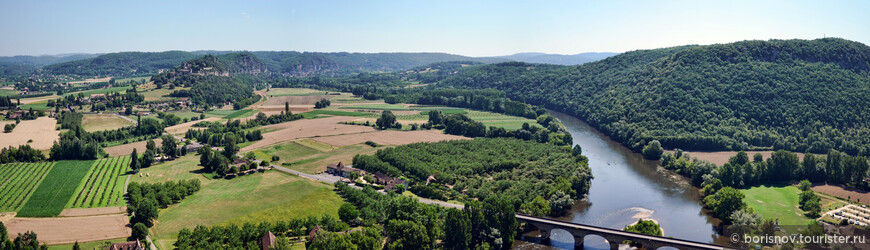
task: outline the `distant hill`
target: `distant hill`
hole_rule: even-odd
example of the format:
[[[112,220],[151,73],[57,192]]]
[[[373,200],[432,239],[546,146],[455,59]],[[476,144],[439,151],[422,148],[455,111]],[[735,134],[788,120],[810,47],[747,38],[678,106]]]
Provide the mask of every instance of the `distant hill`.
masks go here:
[[[407,70],[417,67],[439,62],[458,61],[469,61],[485,63],[493,63],[509,61],[508,59],[496,58],[479,58],[441,53],[348,53],[344,52],[334,53],[304,52],[262,52],[251,52],[262,60],[272,72],[293,76],[321,75],[328,76],[342,76],[355,73],[372,72],[389,72]]]
[[[265,66],[268,72],[290,76],[342,76],[355,73],[372,72],[390,72],[410,69],[421,66],[439,62],[454,61],[468,61],[484,63],[493,63],[510,61],[503,58],[479,58],[440,53],[352,53],[288,52],[259,51],[255,52],[246,52]],[[115,76],[141,75],[154,74],[163,69],[170,69],[186,61],[197,58],[203,55],[237,55],[242,52],[224,51],[197,51],[191,52],[175,51],[165,52],[129,52],[111,53],[84,59],[52,64],[43,67],[45,73],[54,74],[72,74],[86,76],[104,75]]]
[[[583,53],[571,55],[552,54],[540,53],[520,53],[507,56],[498,57],[516,61],[531,63],[553,64],[562,65],[578,65],[590,62],[601,60],[611,56],[617,55],[618,53],[603,52],[599,53],[591,52],[593,53]]]
[[[688,46],[628,52],[598,61],[581,65],[556,67],[514,62],[464,68],[458,75],[445,79],[442,84],[468,88],[494,88],[503,90],[512,98],[542,105],[577,116],[628,147],[638,150],[651,140],[658,140],[667,148],[702,150],[731,150],[761,148],[785,149],[800,152],[826,153],[830,148],[856,155],[870,155],[870,102],[870,46],[842,39],[827,38],[814,40],[787,40],[749,41],[703,46]]]
[[[160,69],[169,69],[186,61],[200,56],[193,53],[181,51],[167,51],[165,52],[130,52],[110,53],[91,58],[49,65],[43,67],[44,73],[55,74],[72,74],[86,76],[104,75],[115,76],[140,75],[156,73]]]
[[[47,65],[72,61],[96,57],[100,54],[64,54],[62,55],[56,55],[34,56],[14,56],[0,57],[0,63],[13,64],[29,65],[30,66],[41,67]]]

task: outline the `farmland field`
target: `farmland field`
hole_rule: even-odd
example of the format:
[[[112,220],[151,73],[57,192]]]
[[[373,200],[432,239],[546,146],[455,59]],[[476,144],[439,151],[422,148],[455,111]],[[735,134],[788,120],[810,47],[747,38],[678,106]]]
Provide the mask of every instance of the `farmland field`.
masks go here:
[[[343,201],[332,189],[330,185],[275,171],[271,171],[244,176],[229,180],[220,179],[216,180],[205,179],[201,174],[196,173],[201,167],[197,166],[199,158],[193,155],[188,155],[171,162],[163,163],[142,170],[142,178],[135,174],[130,181],[156,183],[196,178],[202,181],[201,190],[176,204],[160,211],[160,216],[152,229],[154,242],[163,249],[171,249],[178,231],[184,228],[191,228],[197,225],[241,224],[247,222],[288,220],[294,218],[304,218],[310,215],[319,216],[323,214],[337,215],[337,210]]]
[[[134,123],[122,118],[115,115],[107,114],[84,114],[82,120],[82,126],[86,131],[90,132],[108,130],[112,130],[125,127],[134,125]]]
[[[76,196],[69,200],[66,206],[68,208],[86,208],[116,206],[122,206],[126,203],[123,198],[124,192],[124,183],[127,178],[121,178],[127,174],[130,161],[130,157],[116,157],[114,158],[106,158],[98,160],[90,170],[85,180],[81,182],[76,190]]]
[[[13,163],[0,165],[0,212],[9,212],[18,210],[30,196],[54,164],[46,161],[38,163]]]
[[[12,89],[0,88],[0,96],[6,96],[15,95],[19,93],[19,91]]]
[[[0,148],[5,148],[9,146],[15,146],[27,144],[36,149],[44,150],[46,149],[50,149],[59,136],[60,131],[56,130],[56,121],[54,118],[44,117],[40,117],[34,120],[24,120],[10,133],[0,133]],[[28,143],[31,139],[33,141]]]
[[[799,208],[799,197],[800,191],[797,187],[793,186],[775,187],[777,186],[760,186],[742,190],[741,191],[746,196],[743,200],[747,205],[753,208],[755,212],[761,215],[766,219],[779,219],[779,223],[783,225],[806,225],[811,219],[803,215],[806,213]],[[830,206],[835,203],[843,203],[823,195],[820,195],[822,206],[824,208]]]
[[[376,117],[375,114],[359,112],[342,111],[330,110],[315,110],[307,112],[301,113],[305,119],[311,119],[316,118],[321,115],[344,116],[368,117]]]
[[[327,93],[324,91],[320,91],[312,89],[292,88],[274,88],[269,90],[267,95],[271,97],[274,96],[294,96],[315,95],[324,95]]]
[[[55,164],[24,205],[18,212],[18,217],[50,217],[59,215],[65,207],[67,203],[73,196],[79,184],[85,177],[95,161],[92,160],[88,161],[60,161]]]

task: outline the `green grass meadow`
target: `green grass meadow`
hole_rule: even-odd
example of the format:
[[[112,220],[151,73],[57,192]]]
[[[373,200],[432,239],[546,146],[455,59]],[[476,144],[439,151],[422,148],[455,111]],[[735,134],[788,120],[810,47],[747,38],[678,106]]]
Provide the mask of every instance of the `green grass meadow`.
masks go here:
[[[753,208],[756,213],[761,215],[765,219],[779,219],[780,225],[805,225],[813,219],[803,215],[807,213],[799,208],[799,196],[801,191],[795,186],[787,185],[789,186],[760,186],[740,190],[746,196],[743,200],[747,205]],[[817,193],[820,197],[823,208],[829,207],[834,203],[842,203],[841,201],[835,200],[828,196]]]

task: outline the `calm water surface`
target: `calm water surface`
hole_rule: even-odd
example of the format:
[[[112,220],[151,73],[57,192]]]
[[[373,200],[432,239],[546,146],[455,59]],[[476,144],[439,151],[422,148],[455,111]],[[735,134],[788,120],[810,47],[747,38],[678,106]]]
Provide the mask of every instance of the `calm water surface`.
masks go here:
[[[697,189],[691,186],[687,179],[657,167],[656,162],[644,160],[640,154],[635,153],[576,118],[566,114],[550,111],[551,115],[561,120],[573,137],[575,145],[580,145],[588,159],[594,177],[587,200],[577,201],[569,215],[557,219],[568,221],[616,229],[621,229],[626,225],[636,222],[639,218],[652,219],[659,222],[666,236],[701,242],[714,243],[718,239],[715,228],[719,221],[709,216],[704,212]],[[550,247],[524,241],[516,241],[514,248],[521,249],[564,248],[573,250],[573,239],[567,231],[553,230]],[[609,245],[601,237],[587,236],[584,243],[585,249],[609,249]]]

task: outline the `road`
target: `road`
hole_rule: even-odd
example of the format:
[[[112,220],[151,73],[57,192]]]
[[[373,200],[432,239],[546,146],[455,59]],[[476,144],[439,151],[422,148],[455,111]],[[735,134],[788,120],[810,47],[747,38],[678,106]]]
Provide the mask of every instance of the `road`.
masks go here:
[[[305,173],[280,166],[269,164],[272,168],[279,171],[296,175],[313,180],[319,181],[330,184],[333,184],[337,182],[340,182],[342,178],[337,176],[324,173],[314,175]],[[460,204],[457,204],[417,197],[421,203],[436,205],[444,207],[449,208],[463,209],[464,206]],[[362,189],[361,187],[354,185],[350,185],[350,186],[358,189]],[[254,162],[260,163],[260,160],[255,159]],[[237,154],[238,157],[245,158],[241,155]],[[386,193],[382,190],[378,191],[382,193]]]
[[[116,113],[113,113],[113,115],[114,115],[121,118],[131,122],[135,124],[139,124],[138,123],[137,121],[125,116],[120,115]]]

